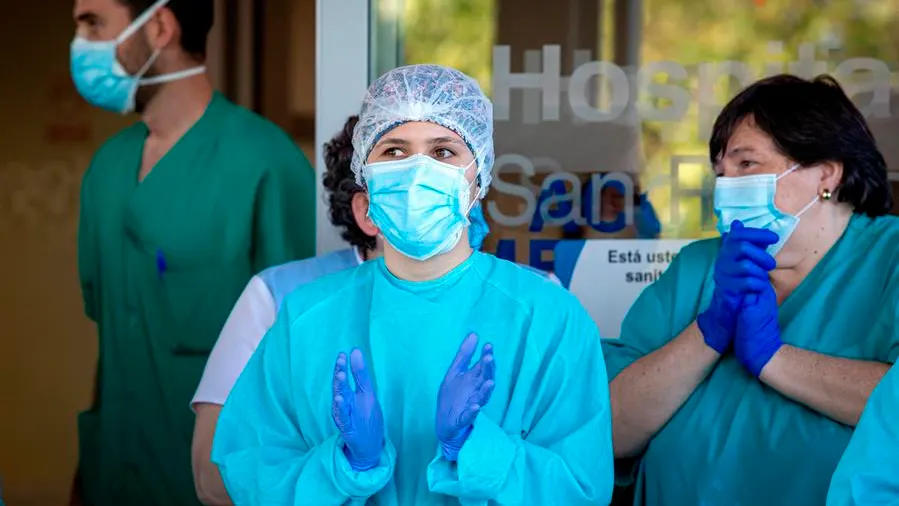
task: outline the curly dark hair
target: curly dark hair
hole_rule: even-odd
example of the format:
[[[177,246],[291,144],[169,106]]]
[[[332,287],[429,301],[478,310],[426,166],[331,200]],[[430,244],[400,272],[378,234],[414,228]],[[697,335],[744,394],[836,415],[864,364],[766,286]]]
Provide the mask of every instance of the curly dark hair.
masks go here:
[[[332,224],[341,229],[341,237],[355,247],[371,250],[376,247],[376,238],[363,232],[357,224],[352,211],[352,200],[355,195],[365,191],[362,187],[356,183],[354,174],[351,169],[351,161],[353,153],[352,138],[354,128],[358,120],[358,116],[351,116],[344,125],[343,129],[328,142],[324,144],[324,158],[326,169],[323,179],[323,183],[327,195],[329,207],[329,218]]]

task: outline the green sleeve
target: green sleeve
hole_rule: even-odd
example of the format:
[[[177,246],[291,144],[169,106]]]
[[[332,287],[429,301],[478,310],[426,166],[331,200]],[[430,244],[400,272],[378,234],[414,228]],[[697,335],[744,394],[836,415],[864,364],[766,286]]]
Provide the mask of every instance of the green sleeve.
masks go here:
[[[350,502],[361,504],[380,491],[393,477],[396,454],[393,445],[387,439],[378,467],[358,473],[352,469],[342,451],[343,444],[336,429],[315,444],[309,443],[313,438],[303,434],[321,434],[321,427],[302,427],[299,420],[314,418],[300,411],[307,408],[306,403],[297,401],[295,377],[291,374],[293,357],[289,310],[283,310],[244,369],[221,411],[216,427],[211,460],[217,464],[229,495],[236,505],[272,505],[295,506],[303,504],[327,506],[339,506]]]
[[[99,251],[95,217],[92,213],[93,199],[90,189],[90,178],[91,168],[89,167],[83,178],[80,193],[80,202],[78,236],[77,243],[78,269],[85,313],[93,321],[98,321],[99,315],[99,278],[98,274],[99,264]]]
[[[263,271],[267,267],[314,256],[316,239],[315,232],[315,171],[303,154],[295,145],[291,144],[282,156],[278,156],[268,167],[257,192],[254,228],[253,265],[256,272]]]

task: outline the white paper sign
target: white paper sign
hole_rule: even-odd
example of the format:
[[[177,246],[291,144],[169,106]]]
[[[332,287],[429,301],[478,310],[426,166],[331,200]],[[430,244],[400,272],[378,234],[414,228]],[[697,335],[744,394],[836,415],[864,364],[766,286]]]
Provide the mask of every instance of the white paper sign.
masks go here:
[[[694,240],[615,240],[602,239],[585,241],[575,261],[569,288],[578,298],[598,325],[602,338],[618,338],[624,317],[643,289],[659,278],[682,248]],[[565,261],[560,258],[561,250],[556,250],[556,262]]]

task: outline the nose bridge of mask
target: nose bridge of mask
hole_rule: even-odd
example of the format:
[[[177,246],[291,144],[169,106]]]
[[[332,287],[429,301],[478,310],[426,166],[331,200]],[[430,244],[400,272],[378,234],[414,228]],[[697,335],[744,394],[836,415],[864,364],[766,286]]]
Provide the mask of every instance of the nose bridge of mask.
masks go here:
[[[719,178],[715,188],[715,207],[721,207],[725,206],[745,208],[769,206],[774,207],[774,197],[776,193],[778,181],[798,169],[799,164],[795,164],[784,172],[778,175],[764,174],[747,176]]]
[[[422,153],[417,153],[407,158],[396,162],[391,161],[383,162],[378,162],[371,164],[365,169],[366,175],[366,180],[377,174],[382,167],[385,172],[408,170],[413,170],[417,166],[417,162],[422,161],[432,166],[431,169],[435,169],[443,171],[444,173],[460,180],[464,180],[467,184],[464,189],[459,188],[459,202],[469,202],[465,210],[459,209],[466,218],[478,200],[478,197],[471,198],[471,192],[477,183],[477,175],[469,183],[464,173],[476,163],[476,159],[474,159],[468,164],[462,167],[456,166],[437,160],[430,156]],[[428,177],[426,173],[421,176]]]
[[[774,175],[762,175],[725,178],[720,178],[716,183],[714,194],[715,208],[735,207],[744,208],[752,208],[767,207],[773,204],[773,198],[776,188],[776,179]]]

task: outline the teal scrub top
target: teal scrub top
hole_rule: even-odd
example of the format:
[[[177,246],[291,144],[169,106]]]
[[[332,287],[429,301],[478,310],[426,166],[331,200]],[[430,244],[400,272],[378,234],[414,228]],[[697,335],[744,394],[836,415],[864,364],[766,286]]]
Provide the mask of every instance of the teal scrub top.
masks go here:
[[[190,452],[194,417],[188,406],[203,371],[206,359],[233,305],[251,276],[266,267],[314,255],[315,179],[313,169],[292,140],[275,125],[215,93],[203,116],[165,155],[141,183],[138,176],[147,129],[143,123],[136,124],[107,141],[95,155],[82,183],[79,239],[79,269],[86,313],[99,327],[99,354],[96,401],[90,410],[79,416],[80,468],[85,503],[98,506],[198,505],[192,478]]]
[[[815,506],[824,505],[830,478],[852,434],[852,429],[781,395],[747,373],[732,355],[725,355],[683,405],[649,443],[641,459],[616,462],[620,484],[636,477],[635,505],[672,506],[694,505],[747,506],[770,505]],[[855,215],[843,235],[778,309],[783,342],[804,349],[838,357],[894,363],[899,352],[896,321],[899,286],[899,220],[893,217],[871,218]],[[662,347],[691,324],[709,304],[714,286],[712,274],[721,239],[699,241],[686,246],[659,280],[645,289],[626,315],[619,340],[604,340],[603,345],[610,380],[639,358]]]
[[[894,366],[886,375],[871,396],[846,450],[833,476],[827,498],[827,506],[899,506],[899,367]]]
[[[324,505],[361,504],[370,499],[380,505],[519,504],[609,504],[613,486],[610,403],[597,327],[573,295],[542,276],[491,255],[475,252],[468,260],[438,280],[414,283],[394,278],[381,258],[302,286],[286,298],[275,323],[248,364],[224,406],[217,424],[212,459],[219,467],[230,496],[236,505]],[[378,467],[366,472],[353,472],[343,455],[341,442],[331,416],[333,370],[337,354],[356,347],[364,353],[385,418],[387,442]],[[472,331],[480,336],[479,346],[493,342],[497,367],[495,392],[480,414],[454,465],[439,457],[435,428],[437,391],[462,341]]]

